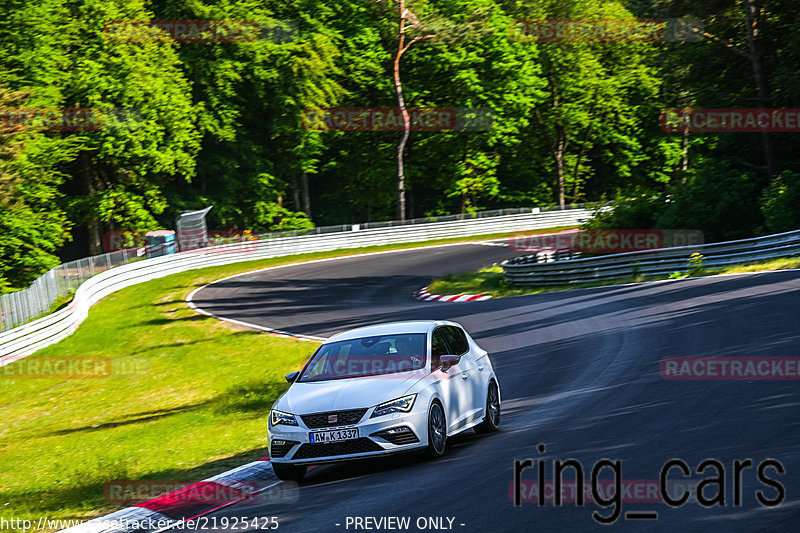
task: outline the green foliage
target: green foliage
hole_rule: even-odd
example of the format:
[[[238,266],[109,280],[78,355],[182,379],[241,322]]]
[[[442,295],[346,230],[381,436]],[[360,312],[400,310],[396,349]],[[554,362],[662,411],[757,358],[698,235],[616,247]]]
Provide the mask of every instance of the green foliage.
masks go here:
[[[687,262],[688,274],[690,276],[697,276],[701,274],[704,270],[704,256],[699,253],[693,253],[690,257]]]
[[[744,238],[755,234],[762,221],[757,199],[759,190],[757,183],[752,174],[738,169],[728,168],[718,162],[709,162],[698,169],[697,173],[684,184],[674,188],[668,198],[668,202],[663,212],[659,216],[654,227],[661,229],[698,229],[703,231],[706,243]]]
[[[72,156],[74,152],[74,145],[67,141],[47,138],[37,131],[13,130],[0,132],[0,211],[0,293],[7,292],[12,288],[26,287],[40,275],[60,262],[54,252],[68,239],[70,223],[63,210],[58,208],[55,201],[58,197],[57,187],[63,182],[63,175],[53,170],[56,165]],[[19,92],[10,92],[0,87],[0,108],[24,105],[27,100],[27,94]]]
[[[800,229],[800,173],[785,171],[764,190],[761,200],[761,211],[765,221],[765,228],[767,233],[776,233]]]
[[[645,229],[654,228],[660,214],[666,209],[666,205],[661,195],[643,193],[632,198],[619,196],[609,210],[603,207],[596,208],[591,219],[584,224],[584,229]]]
[[[632,198],[619,197],[610,211],[598,211],[595,217],[584,226],[588,229],[697,229],[703,231],[705,242],[712,242],[742,238],[754,235],[762,223],[762,218],[757,200],[758,186],[753,176],[745,172],[709,162],[692,173],[685,183],[669,187],[665,193],[650,194],[644,193]]]
[[[638,261],[634,261],[630,263],[631,269],[631,274],[632,278],[636,279],[640,277],[641,271],[641,263]]]
[[[392,75],[397,44],[398,0],[322,0],[4,0],[0,28],[0,84],[7,89],[1,106],[83,107],[101,110],[111,119],[99,131],[3,131],[0,146],[0,287],[23,287],[57,261],[99,252],[103,231],[137,232],[172,227],[179,211],[213,205],[208,226],[221,229],[284,230],[394,218],[396,210],[396,162],[399,132],[318,132],[303,128],[304,110],[334,107],[394,107],[398,99]],[[510,207],[617,198],[615,210],[600,214],[590,227],[702,229],[708,241],[800,228],[799,135],[773,134],[779,173],[767,177],[763,138],[757,133],[665,133],[658,125],[659,111],[666,107],[754,107],[765,91],[775,107],[794,107],[800,95],[797,82],[799,12],[786,0],[756,2],[757,44],[761,49],[762,87],[755,83],[743,3],[670,0],[407,0],[412,13],[407,37],[436,35],[415,43],[402,58],[403,91],[408,107],[487,108],[494,119],[490,131],[412,132],[406,149],[405,170],[409,217]],[[713,38],[690,43],[614,41],[537,42],[512,31],[520,18],[622,19],[696,17]],[[267,33],[252,42],[180,42],[165,34],[156,42],[122,42],[103,31],[110,20],[244,19],[290,29],[281,39]]]
[[[495,197],[499,194],[500,184],[496,176],[496,168],[499,161],[497,156],[490,156],[484,153],[478,153],[471,157],[467,157],[465,161],[460,161],[457,165],[458,173],[461,177],[450,190],[448,196],[459,196],[462,200],[462,212],[474,212],[479,209],[476,203],[478,197]]]

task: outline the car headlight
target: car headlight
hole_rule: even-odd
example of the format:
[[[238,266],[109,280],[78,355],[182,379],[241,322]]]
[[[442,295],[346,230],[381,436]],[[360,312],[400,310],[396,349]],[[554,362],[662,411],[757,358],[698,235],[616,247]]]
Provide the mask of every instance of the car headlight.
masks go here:
[[[371,416],[373,418],[393,413],[405,412],[409,412],[413,406],[417,393],[386,402],[378,405]]]
[[[281,424],[294,426],[298,426],[297,420],[294,415],[276,410],[272,410],[270,418],[271,420],[271,424],[273,427]]]

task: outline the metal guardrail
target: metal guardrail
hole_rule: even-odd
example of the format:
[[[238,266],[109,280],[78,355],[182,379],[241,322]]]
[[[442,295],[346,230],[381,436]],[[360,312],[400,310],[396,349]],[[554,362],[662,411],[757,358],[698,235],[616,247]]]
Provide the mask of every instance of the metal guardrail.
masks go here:
[[[664,275],[686,270],[689,258],[694,253],[702,254],[703,268],[715,268],[755,261],[800,255],[800,230],[773,235],[725,242],[641,251],[544,263],[536,263],[536,256],[524,256],[512,258],[501,263],[506,281],[514,285],[564,285],[622,278],[638,275]]]
[[[143,259],[145,249],[130,248],[72,261],[55,267],[35,280],[29,288],[0,295],[0,332],[9,330],[42,316],[50,311],[55,302],[72,294],[77,287],[90,278],[109,269]],[[462,214],[394,221],[319,227],[307,230],[295,230],[242,236],[243,241],[271,239],[309,235],[338,234],[355,231],[395,228],[450,222],[492,218],[518,214],[526,214],[563,211],[558,205],[538,208],[513,208]],[[207,245],[221,245],[230,243],[231,239],[216,239],[210,238]],[[570,204],[566,209],[581,209],[592,204]]]
[[[91,306],[102,298],[120,289],[146,281],[193,269],[266,258],[361,247],[418,242],[456,237],[464,237],[578,225],[591,216],[591,212],[583,209],[572,209],[547,212],[510,215],[445,222],[436,222],[381,229],[361,229],[338,233],[264,239],[216,246],[131,262],[104,271],[82,282],[68,306],[56,312],[0,334],[0,366],[54,343],[71,334],[86,317]]]

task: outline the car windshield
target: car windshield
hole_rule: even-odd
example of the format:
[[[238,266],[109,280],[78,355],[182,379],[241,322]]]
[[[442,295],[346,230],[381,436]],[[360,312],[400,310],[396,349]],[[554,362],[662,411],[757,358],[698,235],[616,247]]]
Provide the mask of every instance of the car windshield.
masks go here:
[[[423,332],[411,334],[395,334],[367,337],[328,343],[322,345],[303,369],[298,381],[303,382],[310,382],[359,377],[392,374],[419,370],[425,367],[426,357],[425,342],[426,336]]]

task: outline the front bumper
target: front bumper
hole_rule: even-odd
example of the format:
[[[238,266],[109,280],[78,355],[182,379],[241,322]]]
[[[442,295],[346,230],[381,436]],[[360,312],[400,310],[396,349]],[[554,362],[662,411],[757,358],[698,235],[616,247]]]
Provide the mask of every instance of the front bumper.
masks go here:
[[[308,428],[297,414],[298,426],[289,426],[282,424],[269,427],[269,436],[270,460],[275,463],[296,464],[316,464],[342,461],[409,451],[427,446],[427,420],[426,411],[414,409],[408,413],[395,413],[371,419],[371,408],[358,423],[352,425],[318,428]],[[312,432],[358,428],[359,439],[320,444],[311,444],[308,436]]]

